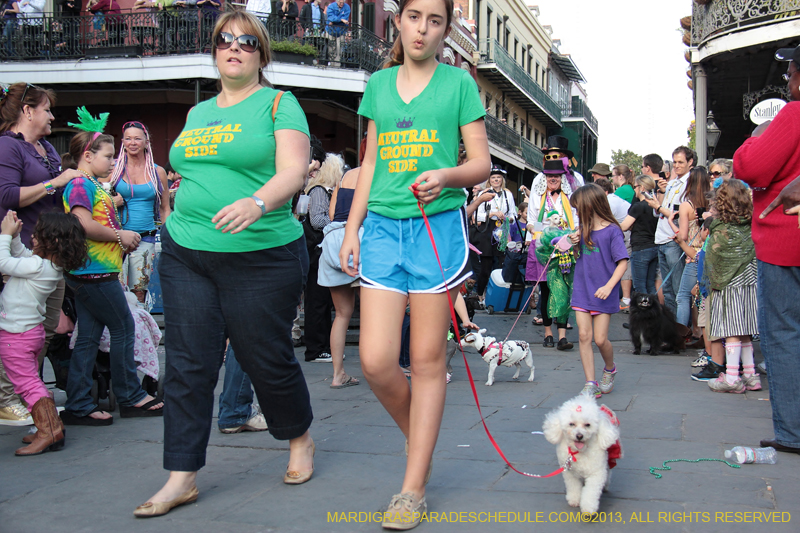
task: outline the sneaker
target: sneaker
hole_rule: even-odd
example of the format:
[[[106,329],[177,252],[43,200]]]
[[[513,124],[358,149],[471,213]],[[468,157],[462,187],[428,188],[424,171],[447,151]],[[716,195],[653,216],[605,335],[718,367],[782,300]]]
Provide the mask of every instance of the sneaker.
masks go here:
[[[425,496],[420,501],[415,497],[413,493],[408,492],[394,495],[391,500],[387,509],[384,514],[384,519],[382,525],[383,529],[400,530],[409,530],[419,525],[422,517],[427,511],[427,506]]]
[[[609,372],[604,368],[602,377],[598,388],[602,394],[607,394],[613,391],[615,375],[617,374],[616,366],[613,372]]]
[[[602,396],[602,392],[598,386],[592,382],[586,382],[584,387],[579,394],[581,394],[596,398],[600,398]]]
[[[306,362],[325,363],[331,363],[332,361],[332,357],[330,353],[321,353],[315,358],[311,359],[307,359]]]
[[[725,367],[716,363],[712,360],[709,360],[707,365],[699,372],[691,375],[691,379],[697,381],[707,381],[715,379],[721,374],[719,373],[725,373]]]
[[[756,334],[752,336],[752,342],[760,342],[760,335],[758,334]]]
[[[629,312],[630,308],[630,303],[626,304],[625,302],[621,300],[620,303],[620,312],[627,313]]]
[[[750,376],[744,376],[743,379],[744,384],[747,391],[757,391],[762,390],[761,380],[758,374],[754,374]]]
[[[563,351],[570,350],[573,348],[573,344],[566,339],[567,338],[563,338],[558,341],[557,347],[556,345],[557,350]]]
[[[703,350],[701,354],[691,363],[691,366],[696,368],[705,367],[711,359],[709,354]]]
[[[258,432],[267,430],[268,428],[264,415],[261,413],[260,408],[254,406],[255,410],[255,414],[246,421],[244,425],[230,428],[220,428],[220,432],[224,434],[233,434],[245,431]]]
[[[763,361],[758,364],[756,368],[758,373],[766,375],[767,371],[765,361]]]
[[[17,426],[22,426],[33,425],[33,420],[29,411],[23,404],[19,403],[0,408],[0,425]]]
[[[745,387],[741,378],[737,378],[732,385],[727,381],[725,373],[720,373],[716,380],[709,380],[708,385],[711,390],[715,392],[727,392],[739,394],[745,392]]]

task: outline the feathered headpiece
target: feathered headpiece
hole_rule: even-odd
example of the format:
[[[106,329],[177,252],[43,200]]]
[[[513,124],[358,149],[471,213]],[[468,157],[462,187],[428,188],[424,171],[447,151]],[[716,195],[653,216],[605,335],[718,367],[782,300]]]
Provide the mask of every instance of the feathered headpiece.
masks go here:
[[[0,100],[1,102],[6,95],[7,95],[8,91],[8,87],[6,86],[0,86]]]
[[[75,110],[79,120],[78,123],[67,122],[68,125],[87,132],[94,133],[91,140],[89,141],[84,149],[84,152],[90,149],[91,146],[98,137],[103,133],[108,121],[109,113],[102,113],[96,118],[92,116],[84,106],[83,106]]]
[[[109,113],[102,113],[96,118],[92,116],[84,106],[82,106],[76,110],[79,121],[78,123],[67,122],[68,125],[81,130],[100,134],[103,133],[108,121]]]

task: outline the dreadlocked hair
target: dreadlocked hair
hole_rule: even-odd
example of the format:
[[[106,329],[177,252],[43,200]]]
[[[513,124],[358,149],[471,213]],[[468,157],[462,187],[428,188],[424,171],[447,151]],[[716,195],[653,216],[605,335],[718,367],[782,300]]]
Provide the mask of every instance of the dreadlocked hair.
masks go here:
[[[42,257],[47,257],[56,265],[69,272],[77,270],[85,264],[88,258],[86,239],[86,232],[77,217],[70,213],[47,212],[40,214],[32,236],[36,238],[35,252]]]
[[[612,212],[605,191],[599,186],[593,183],[589,183],[577,189],[570,198],[570,205],[576,209],[580,225],[581,238],[588,249],[593,250],[595,245],[591,239],[594,224],[597,219],[604,220],[619,227],[619,225]]]
[[[157,173],[155,164],[153,159],[150,135],[145,125],[140,122],[136,122],[134,126],[133,123],[123,130],[123,139],[125,131],[129,129],[137,129],[143,131],[145,139],[144,158],[145,156],[145,176],[148,184],[155,194],[154,216],[156,220],[160,220],[160,209],[163,193],[162,184]],[[110,181],[116,189],[118,183],[127,172],[128,158],[128,154],[123,141],[120,150],[120,155],[117,159],[113,170],[110,177]]]

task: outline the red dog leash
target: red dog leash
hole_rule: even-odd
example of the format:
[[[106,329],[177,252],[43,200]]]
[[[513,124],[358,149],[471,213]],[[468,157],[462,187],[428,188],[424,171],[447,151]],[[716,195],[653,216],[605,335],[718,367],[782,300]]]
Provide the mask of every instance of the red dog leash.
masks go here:
[[[510,469],[517,473],[528,477],[541,478],[548,478],[557,475],[570,468],[572,462],[576,460],[575,456],[578,452],[573,452],[569,450],[570,455],[562,466],[550,474],[542,475],[531,474],[519,470],[510,463],[492,435],[487,425],[481,409],[477,392],[469,364],[462,346],[458,325],[458,320],[454,308],[454,304],[449,292],[449,288],[446,281],[446,277],[443,269],[430,225],[422,203],[418,200],[417,183],[412,186],[414,194],[418,201],[418,206],[420,210],[441,272],[450,309],[451,319],[456,326],[454,327],[456,340],[463,357],[473,395],[483,426],[488,437],[495,449]]]

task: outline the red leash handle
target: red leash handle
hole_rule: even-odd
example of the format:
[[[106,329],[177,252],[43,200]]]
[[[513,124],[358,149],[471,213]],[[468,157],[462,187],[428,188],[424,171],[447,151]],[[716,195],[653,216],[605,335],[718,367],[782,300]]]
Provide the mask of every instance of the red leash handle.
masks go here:
[[[497,452],[501,457],[509,468],[521,475],[537,478],[548,478],[562,473],[565,469],[569,469],[570,462],[574,461],[574,457],[570,456],[562,467],[551,473],[546,475],[539,475],[527,473],[519,470],[510,463],[492,435],[487,425],[481,409],[477,392],[469,364],[462,346],[459,331],[457,318],[454,307],[454,303],[451,297],[444,272],[435,242],[434,236],[422,203],[418,200],[417,184],[411,186],[414,190],[414,194],[418,201],[418,206],[421,212],[443,279],[446,294],[448,299],[452,321],[455,326],[455,337],[463,357],[470,384],[474,398],[483,426],[488,437]]]

